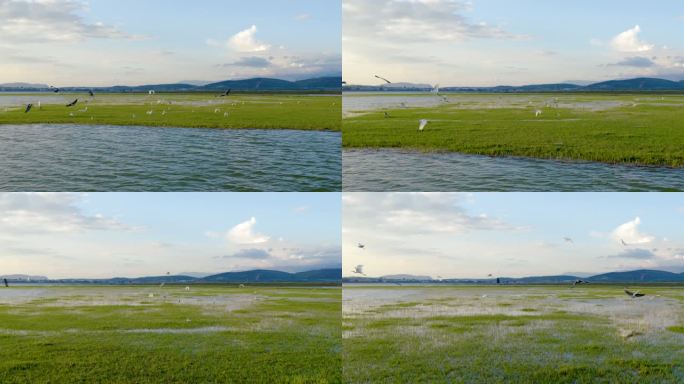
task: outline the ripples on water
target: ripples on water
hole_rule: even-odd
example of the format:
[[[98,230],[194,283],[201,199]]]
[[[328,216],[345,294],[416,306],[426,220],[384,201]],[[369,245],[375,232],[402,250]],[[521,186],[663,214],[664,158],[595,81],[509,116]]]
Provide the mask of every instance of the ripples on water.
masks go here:
[[[684,169],[606,165],[601,163],[575,162],[507,157],[491,157],[450,153],[424,153],[401,150],[384,149],[380,150],[354,149],[343,151],[343,191],[555,191],[684,191]]]
[[[282,130],[240,130],[114,126],[37,125],[0,125],[0,190],[9,191],[335,191],[341,188],[341,135],[336,132],[325,132]]]

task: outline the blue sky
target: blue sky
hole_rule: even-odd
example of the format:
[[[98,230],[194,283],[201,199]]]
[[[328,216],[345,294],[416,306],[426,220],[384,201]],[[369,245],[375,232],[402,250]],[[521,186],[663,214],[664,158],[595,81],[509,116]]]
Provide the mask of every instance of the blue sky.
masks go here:
[[[343,199],[343,258],[345,275],[349,275],[354,265],[364,265],[366,273],[373,276],[401,273],[449,277],[484,277],[490,273],[502,276],[521,276],[572,273],[597,273],[644,268],[684,271],[684,241],[680,232],[684,221],[684,197],[680,194],[581,193],[374,194],[345,193]],[[359,242],[367,245],[364,250],[356,246]]]
[[[211,273],[258,268],[269,268],[292,271],[340,266],[340,195],[336,193],[177,193],[0,194],[0,275],[15,274],[46,275],[50,278],[135,276],[190,272]]]
[[[684,80],[684,2],[672,0],[657,1],[657,5],[637,0],[572,1],[438,0],[343,0],[344,28],[344,76],[348,83],[374,83],[372,75],[378,72],[395,82],[438,83],[442,85],[484,85],[546,83],[566,81],[593,81],[640,76],[654,76]]]
[[[26,82],[55,84],[59,86],[78,85],[145,84],[189,80],[212,81],[259,76],[299,79],[341,73],[341,10],[339,2],[311,0],[268,0],[248,1],[226,0],[160,1],[59,0],[47,1],[9,0],[0,3],[0,82]]]

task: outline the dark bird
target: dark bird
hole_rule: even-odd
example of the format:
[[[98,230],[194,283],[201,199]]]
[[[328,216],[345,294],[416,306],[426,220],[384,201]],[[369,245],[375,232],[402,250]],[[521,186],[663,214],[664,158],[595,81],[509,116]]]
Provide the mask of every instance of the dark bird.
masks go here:
[[[53,86],[49,86],[51,90],[55,93],[59,93],[60,91],[60,89]]]
[[[384,78],[377,75],[375,75],[373,76],[384,81],[388,84],[393,84],[390,81]]]
[[[348,83],[346,81],[342,81],[342,85],[346,85]]]
[[[78,98],[76,99],[72,102],[66,105],[66,107],[70,107],[75,106],[78,102]]]
[[[4,283],[5,287],[9,287],[9,286],[8,282],[6,278],[3,278]]]
[[[88,90],[89,95],[90,97],[94,97],[94,94],[92,90]]]
[[[568,237],[564,237],[564,241],[568,243],[571,243],[575,244],[574,243],[573,239]]]
[[[622,245],[624,246],[628,246],[628,244],[622,239],[620,239]]]
[[[384,112],[384,118],[389,118],[391,117],[388,112]]]
[[[587,281],[583,281],[585,280],[578,279],[573,282],[573,287],[577,285],[585,284],[589,284],[589,282]]]
[[[358,243],[357,247],[363,249],[365,248],[365,244]]]
[[[500,280],[498,277],[496,280],[496,284],[500,284]]]
[[[492,277],[492,274],[489,274],[486,276],[491,277]]]
[[[220,97],[224,97],[229,96],[232,90],[233,89],[229,89],[227,90],[223,93],[218,96]]]
[[[633,298],[636,298],[645,296],[646,295],[638,292],[640,291],[632,292],[625,288],[624,291],[626,294]]]
[[[34,106],[32,105],[34,104],[30,103],[28,104],[27,105],[25,111],[25,113],[28,113],[31,109]]]

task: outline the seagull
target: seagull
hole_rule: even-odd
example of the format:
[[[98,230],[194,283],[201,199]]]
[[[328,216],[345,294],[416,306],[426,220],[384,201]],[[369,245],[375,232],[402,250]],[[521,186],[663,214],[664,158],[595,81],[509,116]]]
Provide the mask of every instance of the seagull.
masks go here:
[[[628,244],[622,239],[620,239],[621,242],[623,246],[628,246]]]
[[[364,276],[366,276],[365,272],[364,274],[363,271],[363,265],[357,265],[352,272],[356,274],[360,274]]]
[[[646,295],[638,292],[640,291],[632,292],[625,288],[624,291],[626,294],[633,298],[636,298],[645,296]]]
[[[227,90],[218,96],[221,97],[225,97],[230,95],[232,89],[229,89]]]
[[[365,244],[359,243],[358,243],[357,247],[363,249],[365,248]]]
[[[9,286],[8,282],[6,278],[3,278],[3,280],[5,287],[9,287]]]
[[[94,94],[92,90],[88,90],[89,95],[90,97],[94,97]]]
[[[418,130],[421,131],[423,131],[425,127],[426,127],[429,122],[427,119],[421,119],[420,122]]]
[[[78,102],[78,98],[76,99],[72,102],[66,105],[66,107],[70,107],[75,106]]]
[[[27,105],[25,111],[25,113],[28,113],[31,109],[34,106],[32,105],[34,104],[30,103],[28,104]]]
[[[374,75],[374,77],[380,79],[384,81],[388,84],[393,84],[390,81],[385,78],[382,77],[377,75]]]
[[[564,237],[564,241],[570,243],[574,244],[574,243],[573,239],[568,237]]]

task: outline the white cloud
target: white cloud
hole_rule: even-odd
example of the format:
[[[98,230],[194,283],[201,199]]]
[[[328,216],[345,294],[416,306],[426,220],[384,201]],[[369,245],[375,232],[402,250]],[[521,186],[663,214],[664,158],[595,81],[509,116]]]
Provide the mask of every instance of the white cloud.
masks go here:
[[[84,40],[88,38],[136,38],[114,27],[106,25],[100,22],[89,23],[76,13],[87,10],[87,4],[81,1],[71,0],[39,0],[35,1],[19,0],[2,0],[0,4],[0,39],[4,41],[37,42],[75,42]]]
[[[87,214],[78,206],[84,199],[84,195],[65,193],[1,193],[0,198],[0,232],[9,233],[40,233],[61,232],[70,233],[91,230],[131,230],[135,228],[126,225],[113,218],[109,218],[99,214]]]
[[[611,237],[615,240],[619,242],[622,240],[628,244],[645,244],[653,242],[655,239],[655,237],[647,234],[642,233],[639,229],[641,222],[640,218],[636,217],[635,219],[627,222],[619,226],[611,233]]]
[[[639,25],[636,26],[621,33],[612,39],[612,47],[621,52],[646,52],[653,49],[654,45],[645,42],[640,40],[639,36],[641,29]]]
[[[258,31],[256,25],[252,25],[251,27],[245,30],[239,32],[229,39],[228,46],[234,50],[240,52],[260,52],[267,51],[271,47],[270,45],[256,40],[255,36]]]
[[[228,231],[227,236],[228,240],[236,244],[246,245],[249,244],[256,244],[265,243],[271,240],[269,236],[255,232],[254,227],[256,224],[256,218],[254,216],[248,220],[237,225]]]

